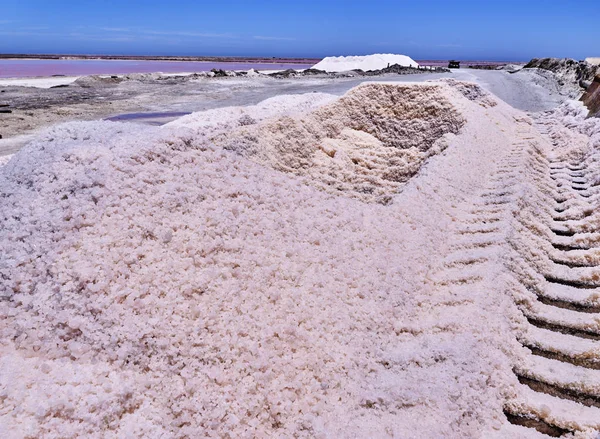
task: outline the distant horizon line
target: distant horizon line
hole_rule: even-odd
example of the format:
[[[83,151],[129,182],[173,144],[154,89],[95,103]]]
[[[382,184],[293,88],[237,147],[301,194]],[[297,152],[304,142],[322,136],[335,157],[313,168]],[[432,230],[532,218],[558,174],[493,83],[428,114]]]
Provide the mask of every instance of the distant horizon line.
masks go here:
[[[208,61],[225,60],[229,59],[237,61],[241,59],[247,60],[282,61],[298,61],[296,60],[309,61],[321,60],[326,57],[265,56],[237,55],[143,55],[128,54],[126,55],[112,54],[97,54],[91,53],[87,54],[75,53],[0,53],[0,59],[49,59],[60,60],[66,58],[93,59],[121,59],[125,60],[129,59],[156,60],[189,61]],[[528,61],[513,59],[504,60],[488,59],[470,59],[455,57],[447,58],[414,58],[415,61],[444,61],[455,60],[463,62],[473,62],[506,63],[516,62],[520,63]],[[365,55],[330,55],[333,56],[367,56]]]
[[[252,59],[271,60],[276,59],[303,60],[320,60],[324,57],[290,57],[235,55],[165,55],[155,54],[151,55],[127,54],[103,54],[89,53],[85,54],[79,53],[0,53],[0,59],[17,58],[55,59],[66,58],[107,58],[130,59],[142,58],[145,59],[171,59],[178,60],[183,59],[187,60],[205,59],[209,60],[220,59]]]

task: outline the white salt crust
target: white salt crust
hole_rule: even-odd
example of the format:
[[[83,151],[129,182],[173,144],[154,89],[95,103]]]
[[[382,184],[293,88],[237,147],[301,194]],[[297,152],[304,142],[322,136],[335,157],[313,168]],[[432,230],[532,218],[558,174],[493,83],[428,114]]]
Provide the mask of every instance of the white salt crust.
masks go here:
[[[72,83],[81,77],[68,77],[44,77],[22,78],[6,78],[0,79],[0,86],[19,86],[28,87],[45,88],[49,88],[61,85],[67,85]]]
[[[508,398],[526,406],[512,368],[527,357],[515,336],[526,331],[526,321],[514,304],[514,278],[506,275],[505,266],[521,257],[509,246],[516,229],[535,244],[505,204],[493,205],[491,196],[518,142],[545,142],[527,117],[470,84],[446,81],[429,84],[362,86],[341,99],[317,94],[273,98],[254,107],[221,109],[191,115],[160,128],[103,122],[68,123],[47,131],[0,168],[0,298],[0,437],[181,438],[212,437],[403,437],[521,437],[522,429],[506,426],[502,408]],[[302,173],[283,169],[278,165],[303,152],[289,149],[290,126],[311,127],[312,154],[329,147],[333,138],[346,149],[356,144],[339,129],[322,136],[325,119],[343,125],[358,103],[367,116],[355,137],[370,138],[363,148],[412,148],[410,144],[389,142],[393,128],[378,122],[390,116],[398,96],[407,96],[408,122],[397,116],[399,126],[409,129],[414,121],[426,121],[431,130],[457,124],[451,135],[440,129],[447,142],[426,157],[416,155],[414,168],[399,185],[389,188],[374,178],[373,187],[391,198],[387,206],[358,195],[351,185],[334,192],[326,187],[327,176],[345,182],[322,158]],[[253,154],[222,144],[250,130],[258,136]],[[526,194],[530,183],[519,172],[500,182]],[[444,113],[416,112],[411,101],[442,103]],[[261,138],[268,132],[281,143],[281,150]],[[366,100],[373,90],[390,98]]]

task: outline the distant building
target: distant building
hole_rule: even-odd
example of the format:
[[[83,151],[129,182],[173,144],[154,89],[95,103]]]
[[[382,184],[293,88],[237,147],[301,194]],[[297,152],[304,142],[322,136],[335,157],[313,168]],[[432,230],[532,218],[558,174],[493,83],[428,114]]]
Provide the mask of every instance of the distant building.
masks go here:
[[[450,60],[448,66],[448,68],[460,68],[460,61]]]

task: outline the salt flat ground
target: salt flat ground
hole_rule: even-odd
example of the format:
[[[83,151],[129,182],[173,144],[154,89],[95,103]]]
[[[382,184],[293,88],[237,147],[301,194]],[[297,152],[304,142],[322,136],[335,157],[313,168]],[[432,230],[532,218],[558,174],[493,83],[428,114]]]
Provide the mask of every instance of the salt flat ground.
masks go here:
[[[272,78],[214,78],[185,82],[171,82],[167,81],[147,83],[136,81],[127,81],[111,86],[92,82],[83,87],[73,86],[50,89],[8,86],[13,80],[0,81],[0,88],[5,91],[0,95],[0,103],[9,103],[14,113],[0,115],[1,124],[0,155],[13,154],[30,139],[29,135],[40,128],[71,120],[95,120],[128,113],[177,112],[193,112],[222,107],[253,105],[273,96],[317,92],[341,95],[362,82],[371,81],[417,82],[443,78],[452,78],[476,82],[514,107],[526,111],[539,111],[554,107],[564,98],[547,84],[539,85],[544,79],[526,72],[511,74],[504,71],[491,71],[464,69],[445,74],[390,75],[383,77],[337,79],[309,78],[276,79]],[[150,117],[137,119],[131,122],[145,123],[168,122],[169,118],[154,119]],[[46,80],[35,80],[42,83]]]

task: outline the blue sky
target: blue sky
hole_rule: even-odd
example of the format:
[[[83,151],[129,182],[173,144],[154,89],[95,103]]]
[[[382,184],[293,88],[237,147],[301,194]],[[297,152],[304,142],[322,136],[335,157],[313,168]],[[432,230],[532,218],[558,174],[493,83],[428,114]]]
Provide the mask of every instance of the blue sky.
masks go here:
[[[589,56],[600,56],[600,10],[594,1],[543,0],[419,0],[415,1],[393,0],[245,0],[143,0],[0,0],[0,53],[71,53],[161,55],[285,56],[310,57],[388,52],[406,54],[416,59],[449,59],[527,60],[533,57],[569,57],[580,59]]]

